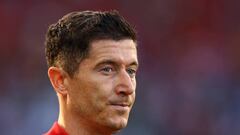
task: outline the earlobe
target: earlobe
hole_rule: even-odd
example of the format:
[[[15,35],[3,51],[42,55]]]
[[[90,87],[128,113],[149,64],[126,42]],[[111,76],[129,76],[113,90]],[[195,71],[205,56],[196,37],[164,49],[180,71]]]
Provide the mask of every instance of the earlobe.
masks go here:
[[[67,89],[64,83],[64,81],[66,78],[65,72],[61,69],[57,67],[50,67],[48,70],[48,75],[51,83],[53,87],[56,92],[62,95],[66,95],[67,93]]]

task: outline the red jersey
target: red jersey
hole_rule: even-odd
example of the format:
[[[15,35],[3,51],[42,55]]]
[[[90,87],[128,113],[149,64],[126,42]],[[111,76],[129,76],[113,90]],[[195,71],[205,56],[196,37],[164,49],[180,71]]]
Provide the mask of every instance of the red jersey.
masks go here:
[[[62,128],[56,121],[51,128],[47,133],[46,133],[42,135],[68,135],[66,131],[65,132],[64,128]]]

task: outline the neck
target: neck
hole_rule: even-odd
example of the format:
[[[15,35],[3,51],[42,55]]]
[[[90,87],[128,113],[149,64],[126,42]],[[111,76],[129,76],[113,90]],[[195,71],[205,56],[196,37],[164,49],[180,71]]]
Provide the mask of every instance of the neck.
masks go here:
[[[67,110],[66,104],[62,104],[60,100],[59,99],[60,105],[60,111],[58,120],[58,124],[65,129],[66,132],[70,135],[112,135],[112,133],[110,132],[106,132],[109,130],[105,130],[99,126],[95,124],[91,124],[93,123],[85,118],[79,117],[79,115],[71,113],[71,111]]]

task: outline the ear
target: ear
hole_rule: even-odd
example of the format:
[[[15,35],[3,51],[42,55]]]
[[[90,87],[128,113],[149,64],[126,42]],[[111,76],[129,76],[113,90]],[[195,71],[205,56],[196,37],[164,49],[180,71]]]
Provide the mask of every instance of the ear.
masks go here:
[[[60,68],[56,67],[50,67],[48,70],[48,75],[50,80],[53,87],[56,92],[62,95],[67,95],[68,91],[67,92],[67,88],[64,82],[65,82],[67,78],[67,73],[66,75],[65,71]]]

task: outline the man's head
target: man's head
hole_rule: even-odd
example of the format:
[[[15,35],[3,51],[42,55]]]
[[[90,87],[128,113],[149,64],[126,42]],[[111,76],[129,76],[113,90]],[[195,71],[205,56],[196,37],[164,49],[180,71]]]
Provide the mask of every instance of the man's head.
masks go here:
[[[46,56],[49,68],[48,73],[51,82],[58,96],[60,107],[60,114],[58,122],[69,132],[74,132],[74,127],[78,128],[78,130],[87,130],[84,132],[97,132],[105,134],[111,134],[125,127],[127,123],[129,114],[135,99],[136,79],[135,77],[138,66],[137,51],[136,47],[137,43],[136,34],[134,30],[116,11],[106,12],[85,11],[83,12],[74,12],[65,16],[56,23],[50,26],[47,33],[46,44]]]
[[[88,54],[90,45],[94,40],[107,39],[117,40],[126,39],[131,39],[135,42],[137,41],[136,36],[136,32],[124,18],[119,15],[117,11],[108,12],[88,11],[81,12],[73,12],[66,15],[56,23],[51,25],[48,30],[46,38],[46,51],[45,49],[47,61],[49,67],[54,66],[61,66],[71,77],[76,72],[80,63]]]

